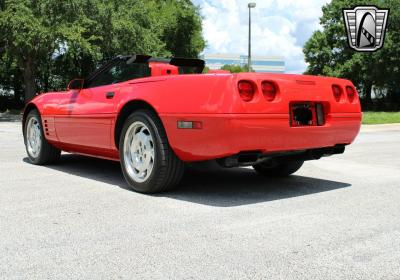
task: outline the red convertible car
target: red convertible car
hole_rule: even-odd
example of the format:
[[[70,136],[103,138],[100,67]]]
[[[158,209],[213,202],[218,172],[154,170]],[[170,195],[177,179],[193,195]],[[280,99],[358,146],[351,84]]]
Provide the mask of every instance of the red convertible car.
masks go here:
[[[27,104],[23,117],[23,132],[27,153],[31,162],[40,165],[53,163],[59,159],[61,151],[120,161],[124,176],[129,185],[137,192],[152,193],[170,189],[178,184],[184,171],[185,163],[214,160],[224,167],[253,166],[256,172],[268,176],[287,176],[297,171],[305,161],[345,152],[345,147],[354,140],[360,129],[361,115],[359,97],[353,84],[349,80],[302,75],[251,73],[232,74],[220,71],[203,74],[204,61],[196,59],[160,59],[142,55],[119,56],[102,66],[86,79],[75,79],[70,82],[66,91],[41,94]]]

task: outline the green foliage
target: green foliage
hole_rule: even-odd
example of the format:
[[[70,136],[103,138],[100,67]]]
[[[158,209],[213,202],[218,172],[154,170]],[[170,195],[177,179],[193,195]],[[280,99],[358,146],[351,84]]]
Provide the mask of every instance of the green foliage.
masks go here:
[[[201,35],[202,25],[202,21],[198,10],[189,0],[181,0],[179,1],[154,1],[156,3],[157,10],[164,10],[165,15],[161,24],[161,35],[162,41],[166,43],[166,49],[171,53],[178,57],[197,57],[199,53],[205,48],[205,42]]]
[[[205,66],[203,70],[203,74],[207,74],[210,70],[208,66]]]
[[[385,43],[384,48],[376,52],[370,53],[362,53],[352,50],[348,45],[343,16],[342,11],[343,8],[351,8],[358,5],[366,5],[365,1],[353,0],[333,0],[331,3],[327,4],[322,8],[323,12],[320,22],[323,28],[322,31],[315,31],[312,36],[306,43],[303,51],[308,65],[307,74],[322,75],[346,78],[352,80],[361,93],[367,106],[370,106],[371,100],[371,92],[372,86],[380,88],[387,88],[389,101],[396,101],[396,95],[400,95],[398,88],[400,80],[400,0],[373,0],[368,2],[369,5],[375,5],[381,8],[390,8],[387,32],[385,38]]]
[[[17,95],[24,91],[26,100],[31,99],[37,91],[59,90],[64,88],[69,79],[76,77],[85,77],[105,60],[120,54],[129,54],[136,53],[160,56],[197,57],[206,45],[202,35],[201,18],[197,7],[187,0],[113,0],[109,1],[97,0],[70,0],[66,1],[46,0],[1,0],[0,8],[0,88],[15,90]]]
[[[249,71],[248,66],[246,65],[243,66],[239,65],[233,65],[226,64],[221,67],[221,70],[226,70],[232,72],[230,73],[235,73],[248,72],[254,72],[254,70],[252,68],[251,71]]]

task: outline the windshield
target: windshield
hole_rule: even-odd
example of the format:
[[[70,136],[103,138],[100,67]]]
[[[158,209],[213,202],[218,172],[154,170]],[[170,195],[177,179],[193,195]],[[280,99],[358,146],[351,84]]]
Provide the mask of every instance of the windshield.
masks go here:
[[[89,82],[85,87],[95,87],[124,82],[129,80],[147,77],[151,76],[151,70],[149,67],[148,63],[138,63],[134,62],[130,63],[127,61],[122,60],[107,70],[102,72]]]

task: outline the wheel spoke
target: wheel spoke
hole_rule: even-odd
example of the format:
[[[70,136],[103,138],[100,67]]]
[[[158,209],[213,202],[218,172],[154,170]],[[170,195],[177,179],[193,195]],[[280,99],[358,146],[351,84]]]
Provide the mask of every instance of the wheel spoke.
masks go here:
[[[142,182],[146,181],[151,174],[154,166],[154,159],[155,155],[154,146],[154,142],[151,134],[149,129],[143,122],[137,121],[132,124],[128,129],[125,135],[124,146],[124,152],[123,152],[126,169],[127,172],[132,179],[137,182]]]
[[[40,123],[38,119],[36,117],[32,117],[28,120],[27,127],[26,135],[27,139],[27,149],[30,156],[35,158],[39,155],[41,147],[41,143],[42,139]]]

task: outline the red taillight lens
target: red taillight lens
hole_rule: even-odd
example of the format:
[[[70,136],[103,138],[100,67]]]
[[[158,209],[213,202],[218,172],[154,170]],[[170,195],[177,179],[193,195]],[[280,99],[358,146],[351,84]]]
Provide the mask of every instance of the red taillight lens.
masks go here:
[[[337,85],[333,85],[332,88],[333,93],[334,97],[337,102],[340,102],[342,98],[342,89]]]
[[[272,101],[276,98],[277,91],[275,86],[274,83],[270,82],[263,82],[262,85],[262,90],[263,94],[267,101],[271,102]]]
[[[347,86],[346,89],[348,99],[350,103],[353,103],[354,100],[356,95],[355,90],[353,87],[349,86]]]
[[[255,91],[254,87],[252,83],[248,81],[241,81],[238,83],[238,87],[239,93],[243,101],[248,102],[252,100],[254,96],[255,92]]]

